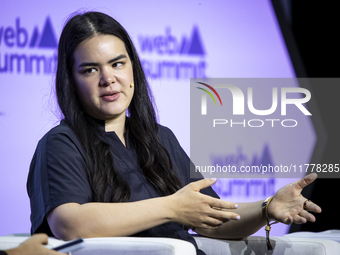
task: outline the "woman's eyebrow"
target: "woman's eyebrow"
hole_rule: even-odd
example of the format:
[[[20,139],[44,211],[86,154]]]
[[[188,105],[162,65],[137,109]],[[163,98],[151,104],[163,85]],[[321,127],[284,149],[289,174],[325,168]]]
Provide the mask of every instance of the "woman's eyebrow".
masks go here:
[[[121,54],[115,58],[108,61],[109,64],[114,62],[123,58],[127,58],[128,57],[124,54]]]
[[[78,67],[79,68],[87,66],[98,66],[99,64],[100,63],[92,62],[85,62],[81,63]],[[114,62],[123,58],[127,58],[128,57],[124,54],[121,54],[116,57],[108,61],[108,64],[110,64]]]

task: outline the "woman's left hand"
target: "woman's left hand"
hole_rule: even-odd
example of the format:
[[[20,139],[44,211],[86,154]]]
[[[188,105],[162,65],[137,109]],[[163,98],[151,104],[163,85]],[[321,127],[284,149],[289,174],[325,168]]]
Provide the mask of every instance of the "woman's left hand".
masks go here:
[[[312,173],[299,180],[287,185],[283,187],[277,191],[268,207],[268,213],[269,217],[285,224],[290,224],[294,223],[299,224],[305,223],[308,221],[314,222],[316,220],[313,214],[309,212],[321,213],[321,208],[317,205],[310,201],[306,203],[304,209],[304,204],[307,199],[302,196],[301,193],[302,189],[311,183],[317,178],[317,174]]]

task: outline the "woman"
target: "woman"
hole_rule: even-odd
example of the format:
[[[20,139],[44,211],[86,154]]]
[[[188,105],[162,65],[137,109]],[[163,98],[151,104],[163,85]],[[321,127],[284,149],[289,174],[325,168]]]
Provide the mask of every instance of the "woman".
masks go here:
[[[220,200],[210,186],[217,181],[213,179],[194,181],[189,178],[190,161],[170,130],[157,124],[148,86],[142,67],[135,49],[127,33],[119,23],[107,15],[95,11],[72,17],[64,28],[59,42],[58,63],[56,86],[58,102],[64,118],[60,125],[48,132],[39,143],[31,164],[28,182],[28,191],[31,203],[32,233],[44,232],[65,240],[69,240],[78,237],[121,236],[159,236],[179,238],[196,243],[187,231],[191,227],[198,233],[206,236],[222,238],[240,238],[250,235],[266,224],[266,216],[262,211],[262,201],[237,205],[233,203]],[[307,211],[321,212],[321,208],[311,202],[303,205],[306,200],[301,195],[301,189],[315,179],[317,175],[311,175],[281,189],[267,206],[268,217],[286,224],[314,221],[314,216]]]

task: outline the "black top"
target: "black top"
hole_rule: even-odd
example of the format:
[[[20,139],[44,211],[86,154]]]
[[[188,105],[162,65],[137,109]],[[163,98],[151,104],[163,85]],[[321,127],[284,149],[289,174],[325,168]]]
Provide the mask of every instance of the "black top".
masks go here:
[[[86,176],[85,159],[85,153],[78,139],[74,133],[65,122],[61,121],[59,125],[49,131],[39,142],[31,162],[27,185],[28,194],[30,198],[31,210],[31,234],[42,232],[47,234],[53,236],[45,217],[48,212],[60,205],[67,203],[73,202],[81,204],[92,202],[92,194],[90,186]],[[136,154],[129,145],[128,134],[127,132],[126,148],[117,136],[115,132],[106,132],[105,134],[110,144],[114,159],[117,171],[127,180],[131,191],[130,202],[151,198],[159,196],[152,185],[144,177],[136,160]],[[171,158],[174,169],[184,184],[185,185],[198,179],[190,179],[190,160],[178,142],[171,130],[163,126],[159,125],[159,134],[162,144],[168,152]],[[136,234],[133,236],[154,237],[171,237],[186,240],[191,242],[197,247],[195,242],[188,232],[188,227],[172,222],[154,227]],[[203,193],[218,198],[217,194],[210,187],[200,191]]]

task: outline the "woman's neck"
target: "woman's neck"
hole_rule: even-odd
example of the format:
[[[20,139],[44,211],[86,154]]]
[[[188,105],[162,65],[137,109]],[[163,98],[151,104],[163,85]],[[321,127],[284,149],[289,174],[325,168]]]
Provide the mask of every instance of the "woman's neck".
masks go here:
[[[125,126],[126,116],[127,115],[123,114],[118,117],[114,119],[110,120],[105,120],[105,132],[110,132],[114,131],[118,137],[122,142],[124,145],[125,146],[126,146],[125,135]]]

